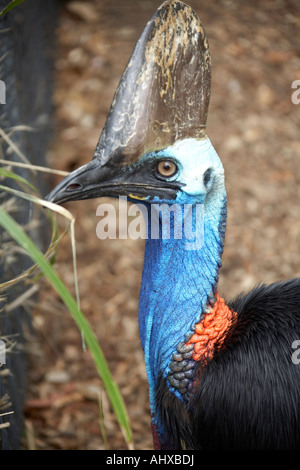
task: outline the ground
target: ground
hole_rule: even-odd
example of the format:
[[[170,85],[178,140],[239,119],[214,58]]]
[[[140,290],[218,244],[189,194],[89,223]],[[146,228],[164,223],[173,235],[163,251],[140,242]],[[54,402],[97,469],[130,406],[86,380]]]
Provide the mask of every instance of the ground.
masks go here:
[[[228,198],[228,224],[219,291],[227,300],[261,281],[268,282],[300,275],[300,164],[300,144],[299,140],[300,106],[292,102],[292,82],[300,78],[299,34],[300,22],[299,0],[231,1],[190,0],[190,4],[203,21],[209,40],[213,64],[212,95],[208,123],[208,134],[225,167]],[[137,38],[160,2],[155,0],[90,0],[85,2],[67,1],[61,9],[58,26],[55,71],[55,133],[48,159],[50,167],[69,171],[87,162],[91,159],[116,87]],[[105,445],[99,426],[99,394],[102,402],[108,449],[127,449],[89,353],[83,351],[80,333],[59,299],[46,282],[41,284],[39,300],[33,314],[36,335],[30,339],[28,383],[23,447],[37,449],[104,449]],[[138,296],[143,260],[143,240],[99,240],[96,235],[98,199],[65,205],[76,217],[76,230],[79,284],[82,310],[87,317],[104,351],[114,378],[125,400],[132,428],[135,449],[152,449],[147,384],[137,322]],[[57,252],[56,269],[74,293],[74,285],[70,241],[65,237]],[[53,186],[60,180],[54,177]]]

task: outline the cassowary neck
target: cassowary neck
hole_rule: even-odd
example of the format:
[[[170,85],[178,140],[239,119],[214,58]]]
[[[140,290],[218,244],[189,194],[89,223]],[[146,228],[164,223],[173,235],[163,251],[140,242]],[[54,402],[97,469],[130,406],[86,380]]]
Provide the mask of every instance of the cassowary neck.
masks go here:
[[[218,302],[217,291],[218,276],[223,248],[226,222],[226,195],[225,190],[216,203],[214,199],[214,207],[203,206],[204,212],[204,236],[201,248],[191,250],[187,248],[191,241],[184,236],[180,239],[172,237],[166,240],[161,237],[158,240],[147,238],[145,248],[145,258],[140,297],[139,314],[139,324],[141,341],[143,346],[150,391],[150,402],[152,414],[155,414],[155,392],[159,381],[162,377],[166,379],[170,391],[182,400],[187,402],[193,382],[193,368],[197,359],[196,345],[193,339],[197,333],[196,327],[203,319],[206,313],[212,313],[213,306]]]

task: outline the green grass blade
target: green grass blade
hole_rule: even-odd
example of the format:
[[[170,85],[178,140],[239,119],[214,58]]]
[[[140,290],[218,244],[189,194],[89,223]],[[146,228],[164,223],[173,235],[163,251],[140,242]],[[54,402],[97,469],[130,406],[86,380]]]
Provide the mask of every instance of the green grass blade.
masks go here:
[[[0,168],[0,175],[4,176],[2,177],[13,179],[22,184],[28,187],[37,193],[38,192],[37,189],[24,178],[9,170],[3,169],[5,168]]]
[[[18,5],[24,1],[25,0],[13,0],[1,11],[0,12],[0,16],[3,15],[9,11],[14,8]]]
[[[121,429],[129,447],[132,445],[132,436],[128,418],[124,402],[119,390],[110,373],[105,357],[99,344],[88,322],[82,313],[73,297],[70,293],[65,285],[51,265],[44,257],[42,253],[28,236],[17,222],[0,207],[0,224],[10,235],[28,254],[44,274],[62,299],[71,314],[78,327],[83,334],[87,345],[91,353],[96,367],[105,387],[108,396]]]

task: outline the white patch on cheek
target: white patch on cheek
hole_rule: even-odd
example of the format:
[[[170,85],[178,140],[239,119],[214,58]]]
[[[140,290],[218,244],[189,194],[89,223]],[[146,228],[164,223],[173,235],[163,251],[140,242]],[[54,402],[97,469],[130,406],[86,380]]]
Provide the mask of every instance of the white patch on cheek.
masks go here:
[[[185,167],[183,172],[181,173],[180,178],[186,185],[183,191],[190,195],[195,195],[206,192],[203,182],[203,175],[207,168],[203,168],[201,164],[201,167],[187,168]]]
[[[172,154],[181,164],[180,175],[179,173],[178,180],[185,184],[183,191],[190,195],[206,194],[206,190],[203,179],[205,173],[209,168],[213,170],[213,178],[224,179],[224,171],[222,163],[208,138],[207,139],[199,141],[195,139],[186,139],[175,144],[172,148]]]

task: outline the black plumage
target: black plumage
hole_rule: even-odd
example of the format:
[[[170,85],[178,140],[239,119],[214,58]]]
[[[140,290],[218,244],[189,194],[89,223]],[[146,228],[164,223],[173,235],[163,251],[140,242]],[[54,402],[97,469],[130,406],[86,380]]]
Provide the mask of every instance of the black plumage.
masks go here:
[[[245,295],[238,296],[235,300],[228,302],[228,306],[238,313],[237,321],[228,333],[220,349],[215,352],[213,359],[204,366],[198,362],[196,374],[199,378],[199,383],[188,406],[183,406],[175,396],[170,393],[165,382],[161,381],[157,396],[162,419],[168,431],[169,441],[168,445],[172,448],[181,448],[211,450],[300,450],[300,345],[298,355],[293,343],[299,339],[300,325],[300,279],[293,279],[285,282],[278,282],[268,285],[260,285]]]

